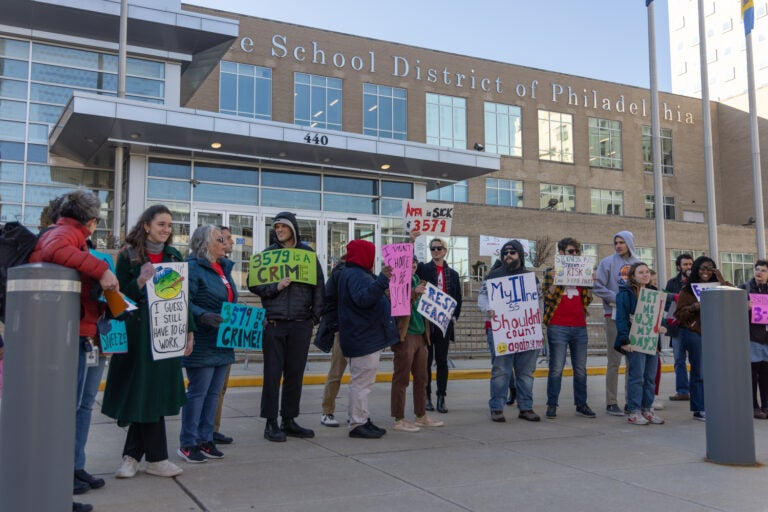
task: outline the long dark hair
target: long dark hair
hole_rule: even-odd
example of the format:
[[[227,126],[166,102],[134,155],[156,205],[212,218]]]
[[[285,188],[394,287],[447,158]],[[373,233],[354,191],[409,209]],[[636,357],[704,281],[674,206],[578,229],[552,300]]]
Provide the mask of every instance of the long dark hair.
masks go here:
[[[147,260],[146,251],[147,231],[146,226],[150,224],[155,217],[160,214],[167,214],[172,216],[171,210],[164,205],[159,204],[151,206],[144,211],[137,222],[126,237],[126,243],[132,247],[133,251],[129,252],[132,263],[139,263]],[[173,236],[172,231],[171,234],[165,243],[166,246],[172,244]]]
[[[689,279],[689,283],[697,283],[702,282],[699,275],[699,270],[701,266],[705,263],[711,263],[714,269],[718,268],[715,261],[711,258],[707,256],[699,256],[694,262],[692,266],[690,275]],[[717,275],[713,272],[708,282],[714,282],[718,281]]]

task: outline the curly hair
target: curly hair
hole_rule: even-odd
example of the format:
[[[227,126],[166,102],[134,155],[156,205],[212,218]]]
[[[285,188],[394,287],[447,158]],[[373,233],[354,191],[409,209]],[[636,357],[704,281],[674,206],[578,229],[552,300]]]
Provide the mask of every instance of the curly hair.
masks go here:
[[[707,256],[699,256],[694,262],[691,269],[691,273],[689,279],[689,283],[697,283],[702,282],[699,273],[700,267],[705,263],[710,263],[715,270],[717,267],[715,261],[711,258]],[[708,282],[714,282],[718,281],[718,280],[714,273],[713,273]]]
[[[147,228],[158,214],[165,214],[172,215],[171,211],[165,205],[159,204],[147,208],[142,214],[137,222],[126,237],[126,244],[132,247],[135,255],[130,258],[133,263],[139,263],[147,260],[146,251],[146,245],[148,230]],[[165,246],[171,245],[173,240],[173,232],[165,242]]]
[[[221,236],[221,230],[217,226],[211,225],[201,225],[193,233],[190,239],[189,246],[189,254],[194,256],[199,259],[204,259],[210,262],[214,262],[217,260],[212,257],[210,250],[210,246],[218,232],[218,236]]]
[[[101,201],[96,195],[89,191],[83,190],[76,190],[63,195],[60,202],[59,217],[65,217],[74,219],[82,224],[86,224],[93,219],[99,219],[101,208]]]

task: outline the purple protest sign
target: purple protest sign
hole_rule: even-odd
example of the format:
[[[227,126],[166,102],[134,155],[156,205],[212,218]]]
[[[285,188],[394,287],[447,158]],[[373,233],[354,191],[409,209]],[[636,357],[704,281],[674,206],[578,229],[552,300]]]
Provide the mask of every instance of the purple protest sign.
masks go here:
[[[392,267],[392,276],[390,279],[389,287],[392,316],[409,316],[411,313],[411,284],[413,253],[413,245],[409,243],[402,243],[398,244],[391,244],[382,246],[382,255],[385,265]]]

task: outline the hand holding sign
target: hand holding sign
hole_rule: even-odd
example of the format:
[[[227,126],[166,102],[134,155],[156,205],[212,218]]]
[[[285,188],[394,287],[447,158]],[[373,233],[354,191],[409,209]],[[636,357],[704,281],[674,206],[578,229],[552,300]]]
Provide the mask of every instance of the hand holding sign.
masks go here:
[[[749,299],[751,306],[751,323],[756,324],[768,324],[768,294],[749,294]]]
[[[413,245],[409,243],[402,243],[400,244],[390,244],[382,246],[382,256],[386,266],[382,269],[382,273],[390,279],[389,286],[391,309],[392,316],[409,316],[411,312],[411,283],[413,252]]]

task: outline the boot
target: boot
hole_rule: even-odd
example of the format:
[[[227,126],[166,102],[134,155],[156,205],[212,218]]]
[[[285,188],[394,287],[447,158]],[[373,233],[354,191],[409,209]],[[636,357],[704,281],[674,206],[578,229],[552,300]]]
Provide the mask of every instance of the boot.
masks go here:
[[[276,419],[268,419],[266,423],[264,434],[265,439],[274,442],[286,442],[286,435],[279,427]]]
[[[284,434],[288,436],[300,438],[313,438],[315,434],[313,430],[301,427],[293,418],[285,418],[284,416],[281,429]]]
[[[441,395],[437,395],[437,406],[436,408],[439,413],[447,413],[448,411],[445,405],[445,397]]]
[[[431,395],[427,395],[426,406],[426,411],[434,411],[435,409],[431,400]]]

